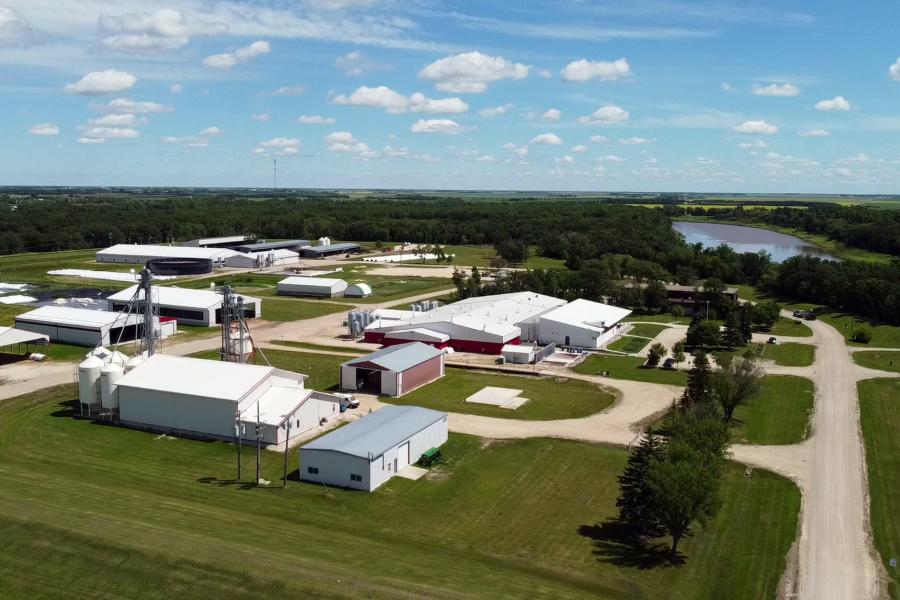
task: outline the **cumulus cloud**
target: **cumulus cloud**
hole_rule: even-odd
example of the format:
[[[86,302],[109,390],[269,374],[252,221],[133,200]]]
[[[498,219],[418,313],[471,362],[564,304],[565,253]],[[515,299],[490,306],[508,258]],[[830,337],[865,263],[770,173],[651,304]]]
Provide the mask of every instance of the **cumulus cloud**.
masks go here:
[[[209,56],[203,59],[202,63],[209,68],[224,69],[230,69],[238,64],[245,63],[258,57],[267,54],[271,51],[271,46],[269,42],[262,40],[258,40],[246,46],[239,48],[233,52],[228,52]]]
[[[282,86],[272,91],[270,95],[273,96],[296,96],[304,94],[306,91],[306,87],[299,84],[290,85]]]
[[[388,113],[398,114],[406,111],[439,114],[458,114],[468,111],[469,105],[457,97],[438,99],[430,98],[420,93],[415,93],[408,97],[386,86],[371,87],[361,86],[349,95],[340,94],[332,98],[332,103],[336,104],[365,107],[384,108]]]
[[[739,143],[738,147],[745,149],[759,149],[768,147],[769,143],[763,140],[759,139],[755,139],[745,142]]]
[[[630,74],[630,65],[624,57],[614,61],[590,61],[583,59],[571,62],[561,70],[562,77],[565,81],[576,82],[585,82],[595,78],[606,81],[612,81],[617,80]]]
[[[751,134],[771,135],[778,132],[778,127],[768,123],[764,120],[749,120],[733,128],[733,131],[738,133]]]
[[[77,141],[79,144],[92,145],[101,144],[105,143],[106,139],[104,138],[97,138],[79,137]]]
[[[510,103],[505,103],[507,104],[491,107],[487,107],[479,111],[479,113],[482,117],[489,118],[500,116],[505,114],[515,106]]]
[[[140,114],[158,114],[174,111],[172,107],[149,101],[135,101],[125,98],[117,98],[105,104],[91,104],[92,108],[106,112],[117,113]]]
[[[413,133],[423,133],[446,134],[454,135],[463,131],[462,125],[450,119],[420,119],[411,126],[410,131]]]
[[[624,122],[629,119],[629,112],[615,105],[608,105],[599,108],[590,115],[579,117],[578,121],[581,123],[595,125],[609,125]]]
[[[32,135],[43,136],[55,136],[59,135],[59,127],[53,123],[48,122],[35,125],[28,129],[28,133]]]
[[[424,67],[419,73],[420,78],[432,82],[438,90],[454,93],[483,93],[490,83],[505,79],[518,80],[528,77],[530,66],[520,63],[516,63],[499,56],[491,56],[474,51],[444,57]]]
[[[750,92],[754,95],[761,96],[772,96],[789,97],[799,95],[800,89],[796,85],[788,83],[782,84],[777,84],[773,83],[765,86],[753,86]]]
[[[570,164],[575,162],[575,160],[572,156],[568,155],[564,155],[564,156],[556,158],[556,162],[561,163],[566,163]]]
[[[805,137],[826,137],[831,135],[830,131],[823,129],[810,129],[808,130],[801,130],[799,133],[800,136]]]
[[[609,139],[605,136],[601,135],[592,135],[589,140],[593,143],[601,143],[609,141],[607,140]]]
[[[849,111],[851,107],[850,103],[842,96],[835,96],[834,98],[822,100],[818,102],[814,105],[815,110],[824,112],[833,111],[841,111],[839,112]]]
[[[96,126],[127,127],[135,127],[144,124],[145,120],[132,113],[110,113],[102,117],[90,119],[89,124]]]
[[[296,119],[298,124],[317,125],[335,124],[335,119],[331,117],[326,117],[318,115],[301,115]]]
[[[186,149],[205,148],[209,145],[211,137],[223,134],[220,128],[213,126],[204,129],[193,135],[180,137],[174,136],[163,137],[161,142],[170,144],[179,145]]]
[[[193,35],[221,35],[227,33],[229,28],[224,23],[187,19],[180,10],[168,8],[163,8],[153,12],[129,13],[116,16],[100,15],[99,23],[100,29],[113,34],[100,41],[101,48],[114,52],[131,53],[155,52],[176,49],[185,46]]]
[[[82,137],[96,139],[130,139],[137,138],[141,135],[136,129],[127,127],[115,127],[91,126],[84,129]]]
[[[626,160],[614,154],[610,154],[608,155],[602,156],[597,159],[598,161],[613,162],[623,162]]]
[[[481,162],[494,162],[496,161],[495,157],[494,157],[490,155],[480,155],[476,160],[476,161]]]
[[[30,46],[40,41],[40,34],[31,26],[27,20],[23,17],[13,8],[4,6],[0,6],[0,47],[7,48],[22,48]]]
[[[327,145],[328,149],[334,152],[350,153],[364,159],[370,159],[378,157],[379,153],[369,148],[367,144],[358,140],[351,132],[345,131],[336,131],[327,135],[324,139]]]
[[[251,116],[251,120],[258,122],[269,122],[271,119],[271,115],[268,113],[252,113]]]
[[[623,145],[644,145],[656,143],[656,139],[651,139],[640,137],[631,137],[627,138],[619,138],[619,143]]]
[[[562,113],[558,109],[551,108],[544,112],[541,116],[542,120],[548,121],[555,122],[560,120]]]
[[[252,152],[256,154],[271,156],[289,156],[299,154],[301,143],[297,138],[277,137],[265,141],[259,142]]]
[[[335,60],[334,67],[348,75],[353,76],[361,76],[373,72],[387,69],[387,67],[376,62],[369,58],[359,51],[352,51],[342,56]]]
[[[177,95],[182,93],[183,89],[183,85],[179,83],[174,83],[169,86],[169,92],[174,95]]]
[[[526,145],[519,146],[511,142],[509,142],[505,144],[504,143],[503,148],[511,151],[520,159],[526,158],[529,152],[528,146]]]
[[[588,150],[587,146],[579,144],[571,148],[571,152],[576,153],[584,153],[588,151]]]
[[[900,81],[900,57],[888,68],[888,77],[896,81]]]
[[[555,133],[543,133],[545,134],[540,134],[532,138],[529,142],[531,144],[538,144],[559,145],[563,144],[563,140]]]
[[[130,73],[113,69],[93,72],[88,73],[77,82],[68,84],[63,89],[69,93],[83,95],[97,95],[121,92],[129,89],[137,82],[137,78]]]

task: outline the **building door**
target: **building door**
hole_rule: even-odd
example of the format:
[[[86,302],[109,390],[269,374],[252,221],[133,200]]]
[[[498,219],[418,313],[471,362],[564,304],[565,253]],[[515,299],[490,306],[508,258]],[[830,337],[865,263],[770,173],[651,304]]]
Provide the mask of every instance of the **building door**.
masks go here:
[[[410,443],[406,442],[400,446],[398,451],[397,466],[398,470],[402,469],[409,465],[410,459]]]
[[[564,344],[565,346],[569,346],[570,344],[570,338],[569,336],[565,336],[564,340]]]

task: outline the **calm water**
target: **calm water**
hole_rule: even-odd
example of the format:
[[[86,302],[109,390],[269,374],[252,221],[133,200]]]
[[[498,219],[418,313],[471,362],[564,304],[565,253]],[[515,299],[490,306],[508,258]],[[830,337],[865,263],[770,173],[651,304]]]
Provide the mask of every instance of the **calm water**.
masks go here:
[[[768,230],[742,226],[701,222],[688,222],[676,221],[673,225],[676,230],[683,235],[689,244],[699,243],[706,248],[714,248],[722,244],[726,244],[738,252],[757,252],[761,250],[767,251],[775,262],[781,262],[793,256],[800,255],[816,256],[824,259],[838,260],[820,248],[796,237]]]

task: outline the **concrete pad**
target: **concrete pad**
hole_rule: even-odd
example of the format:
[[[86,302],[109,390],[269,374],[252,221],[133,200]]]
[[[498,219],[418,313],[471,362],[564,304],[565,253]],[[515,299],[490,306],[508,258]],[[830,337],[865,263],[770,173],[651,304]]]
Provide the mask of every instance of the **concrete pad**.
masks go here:
[[[396,476],[411,480],[418,480],[428,473],[428,469],[421,468],[413,465],[409,465],[396,472]]]
[[[529,399],[520,396],[518,397],[510,398],[499,405],[500,408],[509,409],[514,410],[529,402]]]
[[[519,396],[523,390],[488,386],[465,399],[467,402],[500,406],[505,402]]]

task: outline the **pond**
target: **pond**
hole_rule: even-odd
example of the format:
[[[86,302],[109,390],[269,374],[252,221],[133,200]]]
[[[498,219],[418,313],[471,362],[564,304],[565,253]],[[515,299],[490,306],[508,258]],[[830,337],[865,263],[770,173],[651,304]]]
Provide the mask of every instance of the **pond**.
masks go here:
[[[724,243],[740,253],[749,252],[767,251],[775,262],[782,262],[788,258],[798,255],[813,256],[828,260],[839,260],[820,248],[797,237],[760,228],[704,222],[674,221],[673,228],[684,236],[685,240],[690,244],[700,243],[704,248],[714,248]]]

